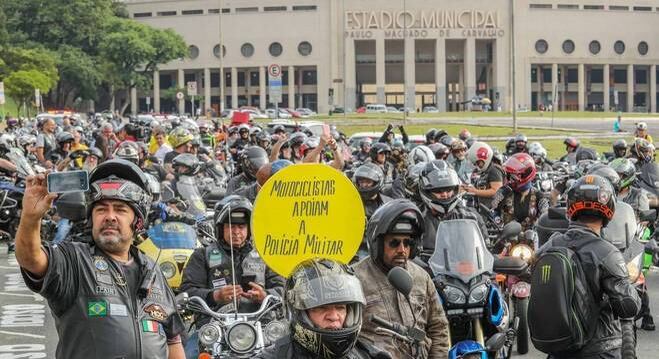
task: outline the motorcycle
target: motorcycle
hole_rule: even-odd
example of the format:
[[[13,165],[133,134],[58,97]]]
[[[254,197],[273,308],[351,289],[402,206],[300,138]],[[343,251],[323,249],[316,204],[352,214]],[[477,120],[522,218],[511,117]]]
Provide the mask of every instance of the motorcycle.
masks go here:
[[[501,273],[497,273],[496,278],[497,283],[502,288],[507,303],[512,306],[515,318],[519,320],[519,325],[517,331],[517,350],[519,354],[526,354],[529,349],[529,329],[527,321],[527,310],[529,301],[531,286],[529,282],[530,278],[525,275],[506,275]],[[499,254],[500,258],[511,257],[518,258],[524,261],[529,265],[534,256],[537,240],[535,232],[528,230],[521,234],[522,226],[517,222],[513,221],[505,225],[502,231],[501,241],[505,242],[502,252]]]
[[[508,344],[496,353],[489,353],[490,357],[505,358],[510,357],[510,348],[516,335],[515,325],[509,326],[509,312],[508,307],[498,286],[492,279],[496,271],[508,274],[520,275],[528,269],[527,263],[517,258],[505,258],[497,261],[496,269],[493,255],[489,252],[477,223],[473,220],[460,219],[440,222],[437,229],[435,249],[428,262],[432,275],[449,323],[450,345],[466,340],[473,340],[485,348],[485,338],[489,338],[497,333],[505,333]]]
[[[283,305],[281,298],[271,295],[266,296],[258,310],[251,313],[230,313],[231,309],[224,310],[225,307],[232,307],[231,303],[217,311],[213,311],[202,298],[196,296],[188,297],[187,293],[183,293],[176,299],[179,309],[211,317],[211,321],[199,328],[200,357],[216,359],[221,358],[249,358],[255,356],[265,348],[273,344],[279,339],[288,334],[288,322],[284,320]]]

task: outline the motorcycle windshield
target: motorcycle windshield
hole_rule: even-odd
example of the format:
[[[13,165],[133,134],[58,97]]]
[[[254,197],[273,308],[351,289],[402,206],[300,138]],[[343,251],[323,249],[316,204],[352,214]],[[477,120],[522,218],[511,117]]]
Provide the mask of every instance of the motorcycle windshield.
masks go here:
[[[439,222],[437,230],[435,242],[435,249],[429,261],[429,264],[434,276],[443,275],[456,278],[468,284],[471,279],[481,274],[493,272],[493,264],[494,258],[487,248],[484,240],[476,221],[468,219],[458,219]]]
[[[22,153],[17,149],[13,148],[11,151],[6,154],[7,158],[16,166],[18,174],[24,178],[31,175],[34,175],[35,173],[28,161]]]
[[[653,196],[657,196],[659,192],[659,163],[651,162],[653,163],[647,163],[641,167],[641,173],[640,178],[642,187],[650,192]]]
[[[176,184],[177,190],[182,200],[189,206],[186,212],[194,216],[205,215],[206,213],[206,206],[198,189],[198,185],[194,178],[189,176],[181,176]]]
[[[195,249],[197,244],[196,237],[196,232],[192,226],[178,222],[163,222],[152,226],[148,231],[148,235],[152,242],[160,249]]]
[[[635,235],[637,228],[637,223],[635,214],[633,208],[628,204],[618,200],[616,203],[616,207],[614,215],[612,219],[607,226],[602,229],[602,237],[622,251],[629,247]]]

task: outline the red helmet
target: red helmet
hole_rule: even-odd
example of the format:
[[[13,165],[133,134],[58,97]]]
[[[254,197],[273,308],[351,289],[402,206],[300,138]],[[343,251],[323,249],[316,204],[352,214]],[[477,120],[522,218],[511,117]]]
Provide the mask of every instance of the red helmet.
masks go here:
[[[513,155],[504,163],[504,167],[507,177],[507,184],[514,190],[524,186],[532,181],[535,177],[537,172],[534,159],[526,153],[518,153]]]

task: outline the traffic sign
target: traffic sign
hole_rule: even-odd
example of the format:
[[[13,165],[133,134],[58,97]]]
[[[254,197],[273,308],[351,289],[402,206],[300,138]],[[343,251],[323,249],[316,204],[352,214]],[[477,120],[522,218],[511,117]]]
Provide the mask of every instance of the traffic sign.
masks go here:
[[[176,98],[179,100],[183,100],[185,95],[184,96],[183,92],[180,92],[180,91],[176,93]]]
[[[150,105],[151,101],[151,97],[146,96],[148,97],[145,98],[146,102],[146,105]]]
[[[268,72],[269,76],[268,80],[269,88],[269,96],[270,103],[277,104],[282,101],[282,81],[281,77],[282,73],[281,68],[278,64],[271,64],[268,68]]]
[[[187,92],[188,96],[196,96],[197,94],[197,83],[194,81],[189,81],[191,82],[187,82]]]
[[[3,82],[0,82],[0,105],[4,105],[5,103],[4,85]]]

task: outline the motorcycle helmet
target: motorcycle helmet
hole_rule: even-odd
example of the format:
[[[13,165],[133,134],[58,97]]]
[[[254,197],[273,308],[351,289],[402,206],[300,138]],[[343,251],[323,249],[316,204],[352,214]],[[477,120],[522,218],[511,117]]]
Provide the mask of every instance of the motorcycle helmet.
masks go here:
[[[419,145],[410,151],[407,158],[408,166],[412,166],[418,163],[431,161],[435,159],[435,155],[433,153],[430,148],[424,145]]]
[[[133,209],[135,216],[133,227],[140,232],[147,224],[148,214],[152,200],[152,196],[149,192],[149,180],[142,170],[135,163],[120,159],[113,159],[99,164],[89,175],[90,188],[88,194],[87,200],[88,218],[91,218],[91,213],[95,203],[105,199],[117,200],[125,202]]]
[[[357,168],[353,176],[353,182],[363,200],[370,200],[381,191],[384,184],[384,174],[381,168],[377,165],[373,163],[365,163]],[[372,181],[371,186],[360,185],[360,180],[365,180],[363,179]]]
[[[593,216],[602,218],[604,227],[613,217],[615,210],[616,195],[612,186],[609,181],[597,175],[586,175],[575,180],[567,192],[567,206],[566,215],[570,221],[576,220],[583,215]]]
[[[529,189],[536,176],[536,169],[535,162],[531,156],[525,153],[516,153],[511,156],[503,165],[506,174],[507,184],[509,186],[516,191],[523,191]]]
[[[540,142],[532,142],[528,147],[528,154],[532,156],[536,163],[537,164],[541,163],[542,162],[546,159],[547,155],[547,151],[546,150]]]
[[[619,175],[620,179],[619,185],[619,189],[623,189],[629,187],[635,182],[636,178],[636,169],[634,163],[630,159],[626,158],[618,158],[609,163],[609,166]]]
[[[628,147],[627,142],[623,139],[616,139],[618,140],[614,141],[612,146],[615,158],[622,158],[626,157],[627,153],[627,149]]]
[[[123,159],[139,165],[139,155],[137,146],[134,142],[126,141],[121,143],[121,145],[115,150],[114,155],[117,158]]]
[[[375,262],[384,266],[384,237],[388,234],[409,234],[413,242],[410,247],[410,251],[409,260],[413,259],[420,252],[421,240],[424,230],[424,219],[422,213],[414,203],[407,199],[395,199],[384,204],[376,210],[369,220],[367,226],[365,233],[365,237],[368,242],[369,253]]]
[[[182,127],[177,127],[172,130],[168,137],[168,140],[171,146],[175,149],[181,146],[186,144],[194,139],[194,136],[186,129]]]
[[[617,193],[619,189],[621,179],[617,172],[609,166],[602,163],[596,163],[589,168],[587,172],[588,175],[597,175],[606,179],[607,179],[612,186],[615,192]]]
[[[573,137],[567,137],[564,141],[563,143],[566,145],[566,151],[570,152],[574,152],[580,145],[580,144],[577,138]]]
[[[302,145],[306,141],[308,136],[305,134],[301,132],[295,132],[290,136],[289,141],[290,147],[294,148]]]
[[[404,176],[404,190],[407,197],[415,200],[422,201],[419,194],[419,182],[421,174],[426,165],[426,162],[421,162],[409,166]]]
[[[216,239],[224,239],[223,230],[225,224],[247,224],[248,228],[247,238],[249,239],[251,235],[251,231],[250,224],[253,207],[251,203],[247,198],[237,195],[230,195],[218,202],[215,206],[214,211],[215,212],[214,219]]]
[[[397,139],[395,140],[394,140],[391,146],[392,154],[396,153],[397,150],[399,155],[406,152],[406,149],[404,144],[401,139]]]
[[[434,154],[435,158],[439,160],[446,160],[448,157],[450,153],[450,149],[442,144],[440,143],[434,143],[429,145],[429,147]]]
[[[97,147],[92,147],[88,149],[90,157],[91,156],[95,156],[99,162],[102,158],[103,160],[103,152]]]
[[[300,152],[302,156],[306,156],[308,152],[318,147],[320,143],[320,139],[316,137],[308,137],[304,143],[300,146]]]
[[[7,127],[11,129],[12,129],[18,126],[19,123],[18,119],[11,117],[8,119],[7,120]]]
[[[652,162],[654,155],[654,149],[651,143],[644,139],[640,138],[636,138],[634,144],[634,148],[639,161],[646,162]]]
[[[249,129],[249,132],[250,136],[256,136],[260,133],[263,132],[262,128],[261,128],[257,126],[253,126],[253,127]]]
[[[524,135],[522,134],[518,134],[514,137],[515,149],[518,152],[526,152],[527,148],[526,147],[528,142],[528,138]]]
[[[472,165],[476,168],[477,172],[481,173],[489,168],[491,162],[494,155],[494,153],[492,149],[487,143],[483,142],[477,141],[470,147],[468,152],[467,157]],[[478,161],[483,161],[484,165],[480,168],[477,164]]]
[[[256,138],[257,142],[258,145],[267,151],[270,147],[271,143],[271,137],[267,132],[263,131],[258,134]]]
[[[373,162],[377,160],[377,155],[381,153],[384,153],[386,157],[389,157],[391,153],[391,148],[385,143],[384,143],[379,142],[374,144],[371,148],[369,152],[369,156]]]
[[[361,283],[350,267],[328,259],[310,259],[298,264],[286,281],[284,296],[284,302],[290,325],[291,338],[307,351],[320,358],[326,359],[333,358],[343,358],[352,350],[358,338],[362,323],[362,312],[366,302],[364,296]],[[342,329],[322,329],[313,324],[308,315],[309,310],[330,304],[345,304],[348,309]]]
[[[438,129],[435,133],[435,134],[434,138],[435,142],[440,142],[444,144],[448,147],[450,147],[450,143],[452,143],[452,136],[449,143],[449,140],[441,140],[445,137],[450,137],[446,131],[442,129]]]
[[[260,167],[268,163],[269,161],[268,155],[266,151],[262,148],[257,146],[251,146],[242,151],[239,161],[243,172],[249,179],[253,180],[256,178],[256,174]]]
[[[74,142],[74,138],[72,134],[70,132],[66,131],[62,131],[56,135],[56,139],[57,143],[61,146],[65,143],[72,143]]]
[[[368,152],[370,149],[372,145],[372,140],[370,137],[366,137],[360,141],[360,149],[365,152]]]
[[[467,149],[468,149],[466,144],[463,140],[459,139],[454,139],[454,140],[451,145],[451,152],[462,151],[467,151]]]
[[[438,142],[444,145],[450,149],[454,141],[454,138],[448,135],[445,135],[441,137]]]
[[[459,134],[459,136],[458,136],[460,140],[465,141],[470,138],[472,137],[472,136],[469,130],[466,129],[462,129]]]
[[[424,203],[442,216],[446,214],[458,204],[460,180],[455,170],[443,160],[436,160],[427,163],[420,175],[419,180],[419,193]],[[444,192],[453,192],[447,199],[440,199],[435,196],[435,193]]]
[[[643,122],[638,122],[636,125],[636,129],[639,131],[644,131],[648,129],[647,123]]]
[[[248,138],[250,133],[250,129],[249,125],[245,124],[242,124],[238,126],[238,132],[241,138]]]
[[[286,130],[284,126],[282,125],[275,125],[273,128],[273,133],[278,135],[286,133]]]
[[[433,128],[432,128],[428,130],[425,135],[427,145],[434,143],[435,143],[435,140],[434,140],[437,130]]]
[[[475,341],[471,340],[464,340],[457,343],[449,350],[448,357],[450,359],[487,359],[487,353],[484,348],[481,344]]]
[[[182,175],[193,176],[197,174],[201,169],[201,164],[197,156],[187,153],[176,155],[172,161],[172,167],[177,175]]]

